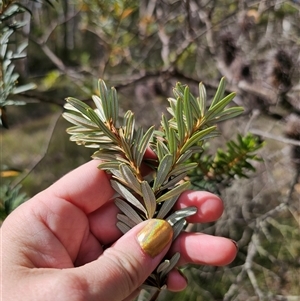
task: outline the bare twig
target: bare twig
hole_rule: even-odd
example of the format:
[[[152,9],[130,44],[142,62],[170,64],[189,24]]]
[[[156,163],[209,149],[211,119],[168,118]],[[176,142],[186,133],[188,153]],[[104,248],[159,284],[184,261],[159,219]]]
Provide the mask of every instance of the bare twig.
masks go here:
[[[267,251],[262,248],[260,243],[259,234],[265,226],[265,223],[269,221],[271,217],[277,213],[287,209],[290,207],[291,197],[299,178],[300,172],[299,170],[297,170],[291,182],[289,190],[283,203],[281,203],[272,209],[268,211],[264,214],[260,216],[255,219],[254,230],[249,244],[246,258],[244,263],[241,267],[240,271],[236,278],[235,282],[233,282],[224,296],[223,301],[229,301],[233,297],[239,288],[241,282],[245,279],[246,275],[247,275],[253,287],[256,294],[259,298],[259,300],[269,300],[270,296],[264,293],[260,288],[255,274],[253,270],[254,258],[258,251],[262,255],[267,256],[272,262],[276,261],[276,258],[267,253]],[[297,300],[296,297],[299,298],[299,296],[290,296],[285,299],[280,295],[274,295],[272,300]],[[249,227],[252,223],[248,225]]]
[[[249,132],[251,132],[253,134],[260,136],[278,141],[283,143],[288,144],[299,146],[300,146],[300,141],[299,141],[292,139],[282,137],[278,137],[278,134],[277,136],[267,132],[262,131],[258,129],[251,129],[250,127]]]

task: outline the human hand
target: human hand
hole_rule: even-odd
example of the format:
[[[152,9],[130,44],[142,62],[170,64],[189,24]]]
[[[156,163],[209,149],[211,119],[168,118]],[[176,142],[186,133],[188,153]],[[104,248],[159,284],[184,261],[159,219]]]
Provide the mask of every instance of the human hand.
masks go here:
[[[236,244],[229,239],[197,233],[183,233],[171,244],[172,232],[166,222],[159,220],[146,221],[136,226],[123,236],[116,226],[118,209],[114,204],[113,199],[114,192],[110,185],[109,178],[105,172],[97,169],[98,161],[91,161],[68,174],[51,186],[20,206],[8,216],[1,227],[2,237],[2,300],[10,301],[15,300],[31,301],[100,300],[110,301],[131,300],[135,297],[141,285],[156,267],[167,252],[171,255],[179,251],[181,255],[179,266],[188,263],[220,266],[228,264],[236,257]],[[182,194],[175,209],[191,206],[195,206],[199,209],[195,215],[187,218],[188,222],[201,223],[213,221],[219,218],[223,211],[222,201],[215,195],[205,192],[188,191]],[[169,273],[167,283],[168,289],[175,291],[184,289],[187,284],[185,278],[175,269]],[[149,234],[146,225],[157,230]],[[155,249],[152,244],[158,242],[159,246]],[[148,237],[141,241],[143,234]]]

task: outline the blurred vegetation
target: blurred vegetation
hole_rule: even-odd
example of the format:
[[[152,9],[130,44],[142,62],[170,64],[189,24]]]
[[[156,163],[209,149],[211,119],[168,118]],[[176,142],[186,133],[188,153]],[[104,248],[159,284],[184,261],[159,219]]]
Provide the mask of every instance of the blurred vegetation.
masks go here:
[[[205,145],[202,153],[193,155],[190,161],[198,163],[198,168],[191,170],[188,175],[194,189],[211,191],[213,193],[220,194],[220,190],[218,186],[229,187],[234,179],[241,178],[248,178],[247,174],[250,172],[255,172],[255,169],[251,162],[262,160],[257,154],[258,150],[263,147],[263,143],[259,141],[258,137],[254,137],[251,133],[243,137],[239,133],[236,140],[231,140],[226,143],[227,149],[218,148],[214,156],[209,153],[209,144]]]
[[[7,0],[0,3],[1,121],[5,127],[1,127],[1,217],[13,209],[12,202],[16,205],[48,186],[71,169],[90,159],[91,151],[73,145],[65,132],[67,123],[60,118],[65,97],[74,96],[90,104],[89,95],[94,94],[97,78],[103,78],[109,85],[117,88],[124,111],[131,109],[136,113],[137,124],[147,127],[152,124],[157,125],[167,105],[166,97],[172,96],[172,87],[179,81],[197,91],[198,82],[202,81],[206,85],[208,97],[212,96],[221,77],[226,76],[228,91],[236,91],[237,95],[234,101],[245,108],[245,114],[235,120],[221,123],[219,127],[222,135],[207,145],[206,155],[196,159],[216,167],[221,161],[229,162],[236,151],[235,144],[245,143],[251,152],[246,160],[255,168],[255,172],[245,172],[246,177],[241,179],[223,168],[220,172],[225,181],[206,182],[205,189],[219,192],[224,201],[225,211],[221,219],[214,223],[194,225],[187,229],[229,237],[237,241],[240,249],[236,260],[228,267],[189,266],[183,270],[189,280],[189,287],[181,293],[164,292],[159,300],[300,300],[300,245],[299,214],[300,185],[299,181],[300,157],[300,101],[299,64],[300,26],[299,21],[300,1],[191,0],[179,1],[122,0],[114,1],[95,0],[19,1],[20,4]],[[198,170],[200,178],[194,182],[202,187],[209,174],[208,169],[202,173]],[[246,144],[250,132],[254,144]],[[138,300],[147,300],[146,292]],[[264,147],[260,149],[261,139],[265,140]],[[26,106],[13,106],[22,103]],[[257,162],[256,155],[262,159]]]

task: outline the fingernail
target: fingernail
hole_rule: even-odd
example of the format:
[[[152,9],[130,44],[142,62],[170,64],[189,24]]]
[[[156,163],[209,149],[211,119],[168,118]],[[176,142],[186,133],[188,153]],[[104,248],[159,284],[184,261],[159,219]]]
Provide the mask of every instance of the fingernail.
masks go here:
[[[177,270],[181,276],[185,279],[185,280],[188,285],[188,279],[182,271],[178,268]]]
[[[236,241],[232,240],[231,239],[232,243],[235,245],[237,252],[239,249],[239,247]]]
[[[159,254],[169,244],[173,237],[173,230],[170,224],[164,220],[160,219],[150,219],[146,225],[138,234],[137,238],[140,245],[144,252],[153,258]]]

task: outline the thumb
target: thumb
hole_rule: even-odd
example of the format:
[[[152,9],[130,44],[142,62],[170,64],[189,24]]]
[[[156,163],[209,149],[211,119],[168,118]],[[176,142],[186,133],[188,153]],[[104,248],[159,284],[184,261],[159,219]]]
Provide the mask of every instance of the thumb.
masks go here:
[[[118,301],[123,300],[137,290],[157,266],[165,255],[171,242],[173,235],[173,230],[169,223],[160,219],[151,219],[136,226],[124,235],[111,247],[105,250],[103,254],[96,260],[75,270],[87,285],[88,297],[86,300],[103,300]]]

